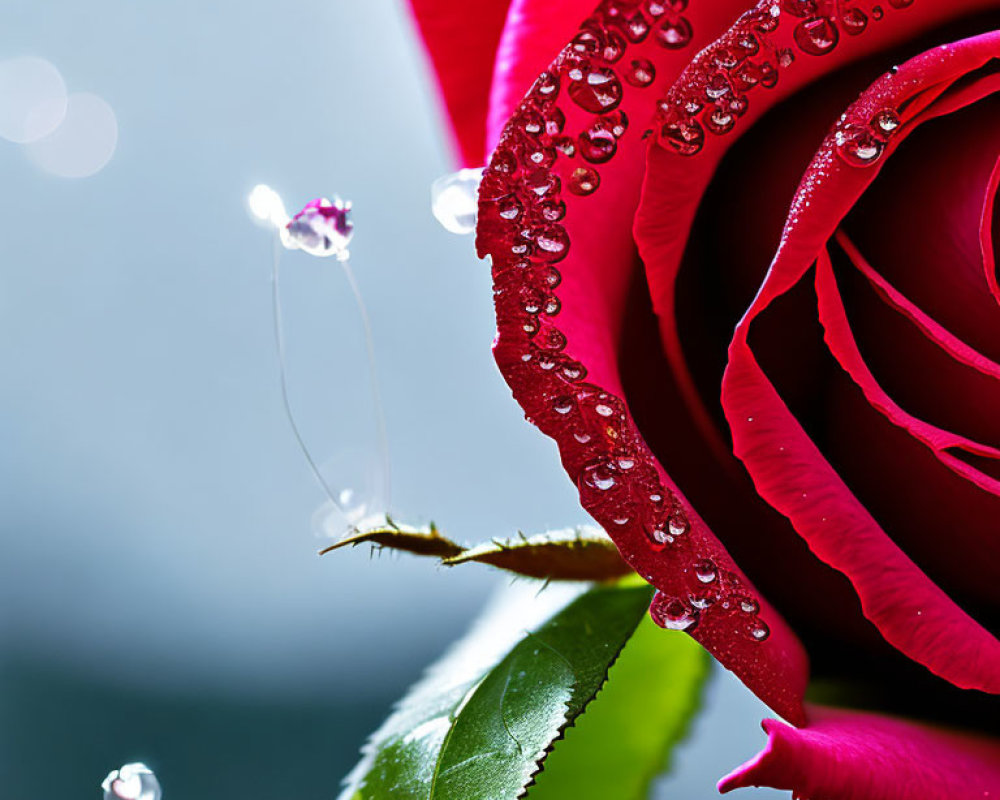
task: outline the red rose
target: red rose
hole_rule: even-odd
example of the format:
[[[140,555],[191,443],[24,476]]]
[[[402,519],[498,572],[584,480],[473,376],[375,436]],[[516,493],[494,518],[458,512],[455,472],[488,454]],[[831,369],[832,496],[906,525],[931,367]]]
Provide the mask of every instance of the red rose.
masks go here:
[[[910,713],[919,716],[923,691],[995,713],[1000,673],[1000,556],[1000,293],[993,253],[1000,219],[993,202],[1000,183],[1000,18],[984,0],[767,0],[751,8],[730,0],[606,0],[598,5],[549,0],[477,3],[413,0],[467,164],[493,150],[480,190],[478,251],[492,257],[498,324],[495,358],[528,417],[555,440],[584,505],[615,540],[624,558],[659,590],[650,613],[659,624],[688,631],[794,727],[769,720],[765,753],[722,782],[723,790],[759,782],[822,798],[959,798],[1000,796],[1000,742],[876,716],[803,707],[809,651],[816,673],[842,675],[851,661],[896,683]],[[970,704],[948,685],[978,691]]]

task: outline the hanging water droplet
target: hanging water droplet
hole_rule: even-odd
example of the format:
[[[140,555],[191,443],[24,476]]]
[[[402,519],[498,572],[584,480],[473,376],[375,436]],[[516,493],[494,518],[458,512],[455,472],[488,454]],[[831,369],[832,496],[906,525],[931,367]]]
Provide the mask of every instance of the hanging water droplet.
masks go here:
[[[387,511],[386,493],[388,489],[383,465],[374,447],[359,445],[342,446],[335,455],[318,466],[324,486],[331,494],[312,514],[311,528],[315,536],[324,538],[337,539],[357,529],[374,526],[383,522]]]
[[[137,762],[123,765],[120,769],[112,770],[101,784],[104,794],[104,800],[160,800],[162,793],[159,783],[155,775],[146,765]]]
[[[838,30],[833,20],[827,17],[814,17],[798,24],[794,31],[794,38],[799,47],[808,54],[816,56],[824,55],[832,51],[838,42],[839,36]]]
[[[696,626],[699,618],[699,612],[677,598],[669,597],[657,592],[650,607],[650,615],[654,623],[666,629],[682,631],[690,630]]]
[[[592,194],[600,186],[600,177],[597,171],[589,167],[578,167],[571,174],[568,185],[569,190],[574,194],[584,196]]]
[[[696,578],[702,583],[709,584],[717,580],[718,574],[715,563],[710,559],[703,559],[695,563],[694,568]]]
[[[477,212],[477,194],[483,171],[478,169],[463,169],[441,177],[434,181],[431,187],[431,198],[433,214],[440,224],[451,233],[462,235],[475,232]]]
[[[353,234],[353,225],[350,218],[351,204],[335,196],[332,201],[326,198],[318,198],[306,204],[301,211],[296,214],[281,231],[281,241],[288,249],[301,249],[311,255],[321,257],[333,256],[344,262],[349,256],[348,246]]]

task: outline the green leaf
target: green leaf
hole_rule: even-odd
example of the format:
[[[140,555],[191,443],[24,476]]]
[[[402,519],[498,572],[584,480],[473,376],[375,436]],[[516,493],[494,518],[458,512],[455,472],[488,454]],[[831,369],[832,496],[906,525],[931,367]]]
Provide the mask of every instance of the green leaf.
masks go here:
[[[363,759],[348,778],[341,800],[511,800],[521,796],[554,742],[597,693],[609,668],[649,606],[651,588],[627,583],[592,587],[558,583],[538,593],[537,585],[515,584],[500,594],[469,635],[451,650],[411,691],[363,749]]]
[[[528,800],[604,800],[645,800],[652,780],[668,768],[671,749],[685,736],[690,721],[700,705],[702,689],[710,669],[710,658],[700,645],[683,633],[658,629],[647,616],[642,621],[610,671],[607,683],[586,711],[557,744],[527,795]]]
[[[590,526],[581,526],[510,539],[500,539],[468,549],[455,556],[444,558],[443,563],[448,566],[471,562],[484,563],[525,576],[551,580],[608,580],[629,574],[633,571],[621,558],[612,540],[600,529]]]

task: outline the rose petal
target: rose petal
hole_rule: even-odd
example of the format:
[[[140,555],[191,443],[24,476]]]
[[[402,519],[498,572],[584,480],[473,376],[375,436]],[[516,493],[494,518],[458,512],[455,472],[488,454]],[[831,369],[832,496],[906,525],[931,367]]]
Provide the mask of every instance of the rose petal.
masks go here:
[[[478,247],[493,258],[498,328],[495,358],[528,417],[559,443],[564,465],[580,486],[582,503],[606,528],[629,563],[664,594],[656,609],[668,612],[676,599],[686,614],[661,614],[661,622],[686,628],[785,718],[802,721],[801,698],[806,679],[805,655],[791,631],[754,589],[651,453],[624,402],[623,368],[643,359],[627,347],[626,322],[643,277],[630,232],[644,164],[643,134],[654,112],[657,93],[675,78],[695,50],[723,30],[739,3],[720,2],[692,7],[681,23],[676,14],[663,18],[614,19],[612,3],[601,4],[602,26],[618,28],[591,53],[589,32],[563,53],[513,117],[492,160],[481,189]],[[613,142],[593,125],[612,127],[623,118],[607,115],[602,123],[593,110],[603,103],[625,115],[625,128]],[[670,23],[669,44],[691,34],[687,46],[665,48],[656,29]],[[554,148],[565,135],[573,136],[574,156]],[[651,30],[637,32],[630,43],[626,25],[644,22]],[[552,133],[537,136],[539,114]],[[607,149],[586,149],[592,135]],[[712,604],[697,610],[691,602]],[[545,310],[552,297],[559,302]]]
[[[699,54],[667,95],[668,111],[657,118],[656,127],[676,118],[693,98],[705,105],[706,81],[721,74],[716,66],[721,53],[731,49],[749,32],[769,43],[748,61],[768,67],[776,82],[770,90],[760,80],[740,93],[747,102],[745,114],[737,118],[729,134],[704,133],[704,143],[694,158],[677,153],[666,136],[649,149],[642,198],[635,220],[635,234],[651,288],[654,308],[659,318],[662,340],[673,374],[706,437],[713,437],[711,415],[687,364],[677,326],[676,280],[696,211],[722,157],[737,138],[767,110],[825,74],[909,40],[948,21],[992,5],[986,0],[963,0],[959,2],[926,2],[898,7],[877,2],[851,3],[852,7],[866,14],[868,22],[861,35],[837,34],[838,44],[823,56],[804,53],[794,33],[812,21],[793,16],[785,5],[763,0],[714,43]],[[762,38],[758,30],[768,19],[778,19],[778,28]],[[885,14],[876,24],[871,11],[877,4]],[[698,118],[702,131],[706,130],[705,111]],[[772,18],[771,9],[787,9]]]
[[[486,139],[487,155],[497,146],[506,124],[537,77],[559,53],[593,9],[595,0],[511,0],[503,32],[498,46],[489,98]]]
[[[876,176],[879,169],[850,167],[837,157],[832,135],[824,144],[800,187],[768,279],[735,334],[723,386],[723,403],[733,432],[735,452],[745,463],[763,497],[788,516],[818,556],[848,575],[857,590],[866,614],[894,646],[958,686],[1000,692],[1000,643],[961,609],[913,563],[883,531],[809,439],[762,370],[747,340],[752,323],[767,307],[802,278],[846,212]],[[919,56],[903,65],[896,74],[883,77],[846,113],[847,124],[871,117],[879,108],[900,108],[914,88],[949,82],[970,72],[1000,52],[1000,34],[988,34]],[[890,154],[907,130],[906,125],[885,150]]]
[[[986,800],[1000,796],[1000,740],[944,730],[884,716],[810,706],[810,725],[799,730],[772,718],[762,722],[769,739],[764,751],[719,782],[719,790],[723,793],[748,786],[766,786],[793,791],[794,797],[838,800]]]
[[[410,6],[434,68],[442,98],[447,109],[460,162],[465,166],[479,167],[484,161],[487,107],[495,56],[510,0],[479,0],[467,3],[450,0],[410,0]]]

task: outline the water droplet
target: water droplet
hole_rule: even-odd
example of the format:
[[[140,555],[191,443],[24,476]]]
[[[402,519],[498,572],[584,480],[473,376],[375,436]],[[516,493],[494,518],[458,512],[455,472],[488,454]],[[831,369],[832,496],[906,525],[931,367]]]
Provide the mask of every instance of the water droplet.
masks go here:
[[[605,460],[603,459],[586,467],[582,470],[580,480],[583,486],[589,488],[597,490],[601,492],[605,492],[613,488],[617,483],[612,466]]]
[[[740,610],[748,614],[758,614],[760,609],[759,604],[755,599],[743,597],[739,599]]]
[[[778,62],[780,67],[785,68],[789,67],[793,62],[794,64],[795,56],[794,51],[789,48],[784,48],[778,51]]]
[[[868,21],[867,15],[861,9],[852,7],[844,10],[841,15],[841,21],[845,32],[849,35],[859,35],[866,29]]]
[[[561,311],[561,301],[556,296],[551,295],[546,297],[542,310],[547,316],[555,316]]]
[[[705,88],[705,95],[710,100],[717,100],[732,90],[728,79],[725,73],[721,72],[715,72],[708,79]]]
[[[749,634],[752,639],[759,642],[764,641],[770,636],[770,630],[768,625],[761,620],[757,620],[749,627]]]
[[[600,178],[597,171],[588,167],[578,167],[573,172],[570,177],[568,186],[571,192],[578,195],[584,196],[592,194],[600,186]]]
[[[793,16],[800,17],[808,17],[817,14],[817,0],[782,0],[782,6],[786,12]]]
[[[661,126],[660,136],[667,146],[682,155],[694,155],[700,151],[704,143],[704,130],[696,120],[689,118],[670,121]]]
[[[570,96],[576,104],[585,110],[594,113],[600,113],[612,110],[620,103],[622,96],[622,86],[615,72],[611,68],[592,67],[577,80],[572,81],[568,90]]]
[[[482,175],[482,169],[463,169],[453,173],[440,177],[431,185],[431,200],[433,214],[440,224],[451,233],[462,235],[475,232],[477,212],[477,194]],[[494,165],[503,161],[499,154],[494,157]]]
[[[645,18],[640,11],[637,10],[623,20],[623,27],[625,34],[629,41],[635,44],[642,42],[649,33],[650,27]]]
[[[104,800],[160,800],[162,792],[158,781],[154,773],[142,763],[131,763],[123,765],[120,769],[111,771],[101,784],[104,794]]]
[[[555,136],[563,131],[565,124],[565,114],[560,108],[554,106],[549,110],[545,120],[545,132],[550,136]]]
[[[601,50],[601,55],[606,62],[611,63],[617,62],[622,56],[627,48],[627,44],[623,36],[616,32],[609,30],[606,37],[604,44]]]
[[[535,241],[539,251],[539,256],[551,261],[561,260],[568,252],[570,241],[565,229],[558,225],[549,225],[538,230],[535,236]]]
[[[574,361],[568,361],[562,365],[560,372],[563,378],[570,382],[575,382],[583,380],[587,375],[587,370],[581,363]]]
[[[540,198],[545,197],[548,195],[557,196],[559,192],[560,184],[558,177],[547,169],[541,168],[533,170],[526,175],[523,180],[525,187]]]
[[[844,161],[853,166],[860,167],[866,167],[875,163],[881,155],[884,149],[884,143],[877,138],[869,128],[852,124],[848,124],[836,132],[835,138],[838,154]]]
[[[872,120],[874,129],[879,133],[885,136],[889,136],[897,130],[901,123],[900,117],[895,110],[887,108],[880,111],[875,114]]]
[[[614,414],[614,410],[611,406],[604,403],[598,403],[594,408],[595,412],[599,415],[605,417],[610,417]]]
[[[799,47],[808,54],[816,56],[825,55],[834,49],[839,39],[838,29],[832,19],[825,17],[816,17],[800,22],[794,31],[794,38]]]
[[[558,352],[565,348],[567,341],[566,336],[560,331],[553,327],[547,327],[543,335],[536,340],[536,344],[546,350]]]
[[[335,196],[332,201],[326,198],[318,198],[308,203],[294,216],[281,233],[282,244],[291,249],[299,248],[311,255],[321,257],[334,256],[344,261],[348,256],[348,245],[353,235],[353,225],[350,219],[351,204]],[[473,211],[470,231],[475,228],[475,206],[473,200]],[[478,174],[482,170],[475,170]]]
[[[641,88],[647,87],[653,83],[655,79],[655,67],[652,62],[646,59],[636,59],[631,62],[630,68],[626,71],[625,76],[626,81],[631,85]]]
[[[501,218],[508,220],[515,220],[520,216],[523,210],[523,206],[516,196],[511,194],[497,201],[497,212]]]
[[[668,49],[682,49],[690,43],[693,35],[692,25],[683,17],[679,17],[673,20],[669,19],[664,22],[657,31],[657,38],[660,44]]]
[[[560,415],[566,415],[573,411],[575,404],[575,398],[569,394],[556,397],[553,401],[553,410]]]
[[[540,273],[542,281],[545,285],[551,288],[557,287],[561,282],[561,273],[554,267],[548,267],[543,270]]]
[[[876,21],[883,19],[884,12],[881,6],[877,5],[871,9],[872,18]]]
[[[735,123],[735,116],[726,107],[716,106],[707,111],[704,117],[705,126],[710,132],[720,135],[726,133],[734,127]]]
[[[544,99],[553,100],[558,94],[560,82],[556,74],[549,72],[543,72],[537,80],[534,88],[536,93]]]
[[[694,568],[696,577],[701,583],[708,584],[717,580],[718,574],[715,563],[710,559],[703,559],[695,563]]]
[[[685,518],[680,513],[676,513],[670,517],[668,525],[669,532],[672,536],[677,537],[684,535],[689,530],[689,524]]]
[[[699,618],[699,612],[677,598],[668,597],[657,592],[650,607],[650,615],[655,624],[667,629],[683,631],[690,630],[696,626]]]
[[[620,456],[617,461],[618,466],[620,470],[626,471],[631,470],[635,465],[635,460],[630,456]]]
[[[578,140],[580,153],[584,159],[592,163],[598,164],[607,162],[615,155],[617,144],[614,134],[599,122],[590,129],[581,133]]]

